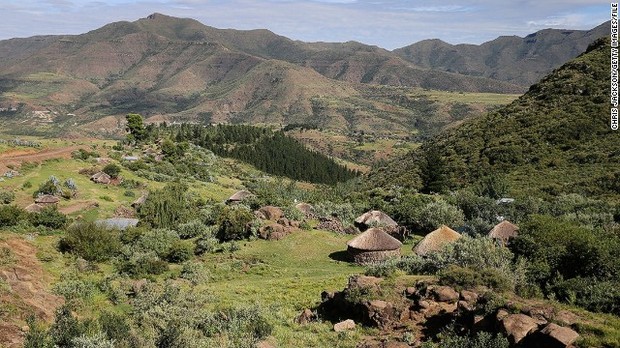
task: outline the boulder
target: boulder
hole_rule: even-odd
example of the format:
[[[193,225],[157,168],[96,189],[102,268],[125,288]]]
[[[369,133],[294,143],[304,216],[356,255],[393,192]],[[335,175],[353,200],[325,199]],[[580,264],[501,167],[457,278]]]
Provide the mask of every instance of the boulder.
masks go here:
[[[543,340],[545,344],[545,347],[552,348],[563,348],[567,347],[571,345],[579,338],[579,334],[575,331],[569,328],[560,326],[554,323],[550,323],[539,332],[543,335]]]
[[[283,212],[279,207],[271,206],[264,206],[257,211],[257,216],[262,219],[267,220],[276,221],[284,217],[284,213]]]
[[[368,318],[371,323],[380,328],[385,328],[389,327],[389,324],[398,319],[397,311],[392,303],[381,300],[372,300],[367,303],[366,306],[368,313]]]
[[[501,319],[501,328],[508,338],[511,344],[517,344],[527,336],[531,333],[537,330],[538,326],[535,319],[523,314],[510,314]]]
[[[438,286],[430,288],[430,293],[437,302],[443,302],[454,303],[459,300],[459,293],[452,288],[448,286]]]
[[[478,301],[479,295],[476,293],[471,291],[463,290],[460,293],[460,299],[468,303],[475,303]]]
[[[289,233],[288,229],[281,225],[276,223],[271,223],[264,226],[259,229],[259,237],[263,239],[270,240],[277,240],[281,239]]]
[[[296,318],[295,322],[302,325],[306,324],[315,320],[316,316],[310,309],[306,309]]]
[[[349,278],[348,285],[347,287],[349,290],[354,289],[370,289],[379,290],[379,285],[383,280],[382,278],[360,275],[354,275]]]
[[[347,319],[347,320],[334,324],[334,331],[337,332],[341,332],[354,329],[356,325],[354,321],[350,319]]]

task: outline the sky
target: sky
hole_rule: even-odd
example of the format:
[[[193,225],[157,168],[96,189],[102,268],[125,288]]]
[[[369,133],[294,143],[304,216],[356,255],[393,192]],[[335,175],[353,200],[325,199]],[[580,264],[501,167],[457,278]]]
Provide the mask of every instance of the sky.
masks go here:
[[[437,38],[453,44],[464,43],[479,44],[504,35],[525,36],[536,31],[547,28],[587,30],[609,20],[609,3],[593,0],[541,0],[509,1],[479,0],[446,1],[416,0],[133,0],[113,0],[103,1],[81,0],[0,0],[0,40],[16,37],[56,34],[81,34],[115,21],[134,21],[156,12],[177,17],[192,18],[212,27],[242,29],[268,29],[277,34],[296,40],[311,42],[320,41],[335,42],[356,41],[389,49],[399,48],[426,39]]]

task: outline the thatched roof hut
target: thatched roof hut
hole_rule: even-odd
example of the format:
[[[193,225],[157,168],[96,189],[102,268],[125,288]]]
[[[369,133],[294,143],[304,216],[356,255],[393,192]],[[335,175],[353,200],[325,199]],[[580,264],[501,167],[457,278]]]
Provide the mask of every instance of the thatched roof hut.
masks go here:
[[[227,204],[240,202],[254,195],[250,192],[246,190],[240,190],[228,198],[226,202]]]
[[[399,225],[390,217],[386,214],[381,211],[373,210],[374,211],[369,211],[356,218],[354,222],[355,226],[359,228],[362,232],[363,231],[371,227],[384,227],[393,228]]]
[[[44,209],[45,208],[41,205],[36,203],[33,203],[24,208],[27,211],[33,213],[37,213]]]
[[[388,258],[400,255],[400,249],[402,243],[379,228],[372,228],[354,238],[347,243],[347,251],[354,261],[359,264],[365,264],[377,262],[384,260]]]
[[[426,235],[413,249],[415,253],[422,256],[432,252],[438,251],[444,246],[461,238],[461,235],[457,232],[444,225]]]
[[[110,184],[110,183],[112,179],[109,175],[105,173],[100,171],[91,176],[90,180],[91,180],[96,183],[105,184]]]
[[[515,238],[518,234],[519,227],[506,220],[504,220],[498,224],[489,232],[488,236],[491,238],[496,239],[501,241],[503,245],[508,245],[510,239]]]
[[[45,206],[46,205],[56,204],[61,200],[57,197],[52,195],[42,195],[35,198],[35,203]]]

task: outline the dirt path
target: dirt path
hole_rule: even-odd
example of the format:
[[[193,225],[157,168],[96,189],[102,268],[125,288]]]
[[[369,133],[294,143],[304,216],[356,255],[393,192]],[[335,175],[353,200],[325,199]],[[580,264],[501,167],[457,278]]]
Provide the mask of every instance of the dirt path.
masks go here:
[[[41,162],[48,159],[57,158],[70,158],[72,152],[80,148],[86,148],[86,145],[76,145],[67,147],[48,149],[32,153],[14,152],[0,153],[0,175],[8,170],[8,165],[13,165],[17,166],[24,162]]]
[[[55,308],[63,303],[63,298],[50,293],[50,276],[45,273],[36,255],[37,249],[24,239],[15,237],[0,241],[0,252],[6,249],[10,250],[8,260],[6,256],[2,259],[5,264],[0,266],[0,278],[5,285],[4,289],[0,290],[0,302],[4,308],[10,308],[9,312],[0,310],[0,347],[22,347],[24,338],[22,328],[25,324],[25,320],[30,314],[34,314],[41,320],[52,321]]]

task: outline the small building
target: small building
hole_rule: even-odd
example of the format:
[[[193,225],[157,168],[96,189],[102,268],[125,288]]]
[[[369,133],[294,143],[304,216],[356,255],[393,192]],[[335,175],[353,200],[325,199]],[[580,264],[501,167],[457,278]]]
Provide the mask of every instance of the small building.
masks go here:
[[[461,234],[444,225],[426,235],[413,249],[415,253],[421,256],[427,255],[428,253],[435,252],[441,250],[444,246],[457,240],[461,238]]]
[[[498,224],[489,232],[488,236],[501,242],[505,246],[509,244],[510,240],[518,235],[518,227],[507,220],[504,220]]]
[[[137,156],[121,156],[122,160],[130,162],[134,162],[139,160],[140,158]]]
[[[241,202],[245,200],[250,197],[254,196],[255,195],[246,190],[240,190],[231,196],[226,200],[226,204],[232,204]]]
[[[391,257],[395,257],[400,256],[400,250],[402,243],[398,240],[379,228],[372,228],[350,240],[347,244],[347,251],[354,262],[358,264],[368,264],[382,261]]]
[[[44,207],[49,205],[53,205],[57,204],[60,200],[58,197],[51,195],[45,194],[47,195],[41,195],[36,198],[35,199],[35,203],[40,205]]]
[[[111,183],[112,179],[109,175],[105,173],[100,171],[91,176],[90,180],[96,183],[102,184],[106,184],[106,185]]]
[[[372,227],[383,227],[391,229],[397,228],[398,224],[390,217],[382,211],[374,210],[365,213],[355,219],[354,223],[356,227],[360,229],[360,231],[364,231]]]

